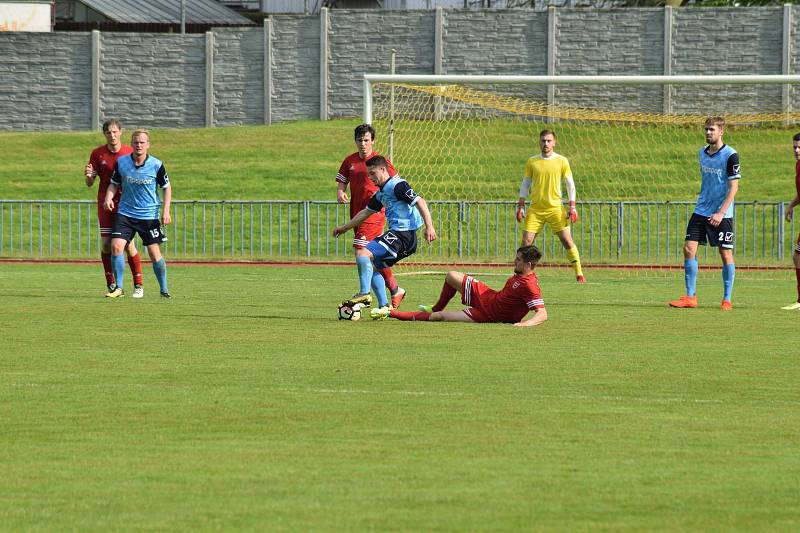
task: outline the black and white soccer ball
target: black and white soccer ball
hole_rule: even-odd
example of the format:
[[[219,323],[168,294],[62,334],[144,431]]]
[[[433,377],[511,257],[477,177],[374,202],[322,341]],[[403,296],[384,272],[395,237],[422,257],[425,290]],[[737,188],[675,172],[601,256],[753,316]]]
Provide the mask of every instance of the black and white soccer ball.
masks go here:
[[[346,304],[341,304],[338,308],[338,316],[339,320],[345,320],[356,321],[361,318],[361,314],[362,304],[356,304],[352,305]]]

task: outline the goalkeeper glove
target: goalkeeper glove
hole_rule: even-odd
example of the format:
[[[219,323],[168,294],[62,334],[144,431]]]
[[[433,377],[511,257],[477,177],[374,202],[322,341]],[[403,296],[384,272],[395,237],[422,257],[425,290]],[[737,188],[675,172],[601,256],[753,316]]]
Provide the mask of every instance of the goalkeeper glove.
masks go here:
[[[516,218],[518,222],[522,222],[525,216],[525,200],[521,198],[518,202],[518,206],[516,210]]]
[[[570,202],[569,212],[568,217],[572,224],[573,223],[577,222],[579,218],[577,211],[575,207],[575,202]]]

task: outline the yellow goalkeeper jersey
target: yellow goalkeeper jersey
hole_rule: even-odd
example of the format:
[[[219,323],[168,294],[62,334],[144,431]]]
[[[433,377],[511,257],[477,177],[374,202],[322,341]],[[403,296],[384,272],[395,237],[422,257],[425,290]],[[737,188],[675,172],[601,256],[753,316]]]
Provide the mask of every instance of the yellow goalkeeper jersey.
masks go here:
[[[525,177],[531,180],[530,196],[532,209],[543,210],[562,206],[562,191],[561,187],[562,181],[572,176],[571,169],[567,158],[554,152],[550,157],[545,158],[540,154],[529,157],[525,167]]]

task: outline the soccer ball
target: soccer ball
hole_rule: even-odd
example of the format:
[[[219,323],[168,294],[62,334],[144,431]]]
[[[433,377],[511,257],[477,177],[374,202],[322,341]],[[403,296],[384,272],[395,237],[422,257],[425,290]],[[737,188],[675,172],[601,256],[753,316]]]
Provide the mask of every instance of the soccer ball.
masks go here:
[[[361,318],[361,311],[362,305],[360,304],[351,305],[345,304],[341,304],[338,308],[338,316],[339,320],[345,320],[356,321]]]

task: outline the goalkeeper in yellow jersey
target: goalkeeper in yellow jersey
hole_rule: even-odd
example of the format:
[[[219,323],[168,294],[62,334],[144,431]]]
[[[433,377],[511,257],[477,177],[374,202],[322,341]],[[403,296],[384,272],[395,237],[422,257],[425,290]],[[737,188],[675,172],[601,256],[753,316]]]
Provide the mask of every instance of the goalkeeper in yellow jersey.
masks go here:
[[[566,250],[566,254],[574,270],[578,283],[585,283],[578,249],[572,239],[569,222],[575,223],[578,219],[575,187],[568,159],[554,151],[558,136],[552,131],[545,129],[540,132],[539,137],[540,154],[530,157],[526,163],[523,180],[520,187],[518,205],[516,213],[517,221],[524,222],[522,246],[532,245],[545,223],[549,225],[554,234],[558,237]],[[562,203],[562,180],[566,183],[567,194],[569,202],[569,211],[565,209]],[[529,192],[531,196],[530,207],[526,215],[525,205]]]

